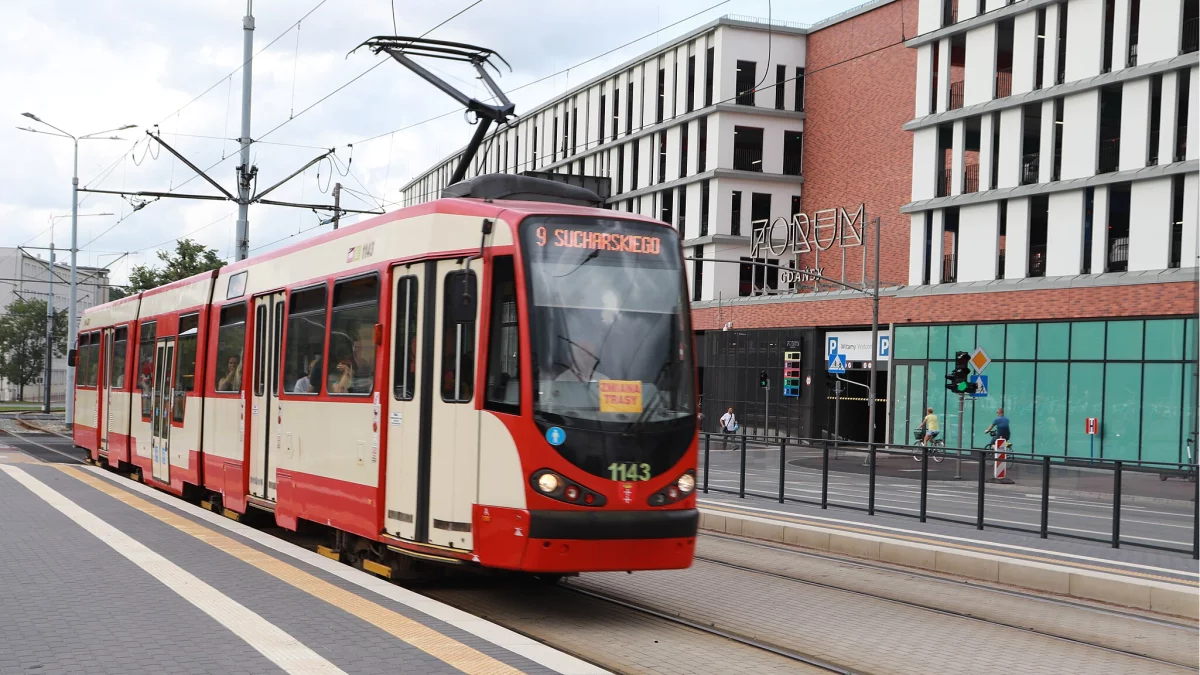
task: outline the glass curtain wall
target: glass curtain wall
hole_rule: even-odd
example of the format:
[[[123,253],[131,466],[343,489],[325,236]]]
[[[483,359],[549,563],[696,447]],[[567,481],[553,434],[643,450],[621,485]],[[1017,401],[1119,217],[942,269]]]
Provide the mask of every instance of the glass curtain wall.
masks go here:
[[[1196,318],[1079,321],[913,326],[897,326],[894,332],[895,372],[890,410],[893,443],[909,443],[922,406],[932,407],[938,415],[948,445],[957,445],[959,419],[957,397],[945,390],[945,375],[953,366],[954,353],[982,347],[992,360],[983,373],[988,379],[988,397],[966,400],[962,421],[964,447],[983,447],[990,439],[983,433],[1001,405],[1012,422],[1012,442],[1016,451],[1067,457],[1116,459],[1174,463],[1187,461],[1184,441],[1195,428],[1197,375]],[[1088,417],[1099,418],[1100,432],[1092,442],[1085,431]]]

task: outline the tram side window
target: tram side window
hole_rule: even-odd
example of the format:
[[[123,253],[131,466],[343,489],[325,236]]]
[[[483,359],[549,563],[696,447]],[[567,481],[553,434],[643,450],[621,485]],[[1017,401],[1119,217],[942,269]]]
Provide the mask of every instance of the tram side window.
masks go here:
[[[141,415],[144,420],[148,420],[151,416],[155,370],[154,366],[155,356],[154,352],[156,333],[156,322],[142,322],[139,333],[139,341],[137,381],[141,397]]]
[[[324,352],[326,327],[326,286],[292,292],[290,298],[288,312],[286,347],[284,355],[284,385],[286,392],[298,394],[319,394],[321,386],[322,360]]]
[[[414,398],[417,356],[416,352],[418,319],[418,279],[414,276],[407,276],[398,280],[396,295],[394,366],[393,380],[394,384],[394,397],[398,400],[410,400]]]
[[[489,329],[487,379],[485,408],[515,414],[519,413],[520,395],[520,364],[519,333],[513,260],[510,255],[494,258],[492,277],[492,290]]]
[[[87,366],[85,372],[85,380],[84,384],[89,387],[93,387],[97,386],[98,380],[100,348],[101,337],[99,332],[92,332],[90,336],[88,351],[89,352]]]
[[[91,335],[81,333],[77,339],[76,354],[76,386],[87,386],[87,374],[88,362],[90,355],[89,346]]]
[[[259,397],[265,395],[266,363],[265,354],[268,325],[267,320],[267,304],[260,304],[256,307],[255,314],[254,362],[253,384],[253,395]]]
[[[112,362],[109,369],[109,388],[122,389],[125,383],[125,372],[128,328],[122,327],[117,329],[114,334],[112,357]]]
[[[194,313],[180,317],[176,351],[176,370],[173,387],[172,418],[174,422],[180,423],[184,421],[187,395],[195,391],[195,383],[199,314]]]
[[[464,403],[472,400],[473,392],[475,317],[455,317],[461,311],[453,305],[461,303],[464,296],[477,297],[475,273],[468,271],[456,271],[446,274],[443,295],[443,344],[441,365],[442,373],[442,398],[447,402]]]
[[[221,307],[217,341],[217,356],[216,360],[217,378],[214,391],[223,392],[240,392],[242,387],[243,357],[246,329],[246,303],[239,303],[235,305]]]
[[[334,287],[329,342],[329,361],[326,373],[329,393],[337,394],[368,394],[373,391],[376,355],[375,328],[378,321],[378,276],[372,275],[337,282]]]

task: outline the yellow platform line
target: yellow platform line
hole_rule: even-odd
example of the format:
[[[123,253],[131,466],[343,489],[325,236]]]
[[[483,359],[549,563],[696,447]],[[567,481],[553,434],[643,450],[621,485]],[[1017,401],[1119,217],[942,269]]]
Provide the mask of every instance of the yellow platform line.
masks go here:
[[[1014,558],[1108,573],[1120,576],[1130,576],[1188,586],[1197,585],[1189,581],[1176,578],[1077,562],[1056,558],[1045,557],[960,544],[939,540],[891,533],[865,528],[859,528],[832,524],[795,517],[766,515],[739,510],[735,508],[724,508],[705,504],[700,508],[734,515],[751,516],[768,520],[778,520],[820,528],[866,534],[883,538],[903,540],[930,545],[976,552],[1002,557]]]
[[[156,505],[75,467],[55,464],[58,469],[121,502],[202,541],[299,589],[363,620],[465,673],[484,675],[521,675],[521,671],[418,622],[349,591],[343,589],[285,562]]]

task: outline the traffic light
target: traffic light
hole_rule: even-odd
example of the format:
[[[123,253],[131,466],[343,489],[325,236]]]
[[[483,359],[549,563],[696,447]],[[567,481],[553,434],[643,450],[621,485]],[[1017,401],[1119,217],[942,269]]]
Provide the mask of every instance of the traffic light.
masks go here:
[[[800,397],[800,383],[801,351],[791,351],[784,354],[783,387],[783,396],[788,397]]]
[[[969,382],[970,371],[969,362],[970,355],[966,352],[962,351],[957,351],[955,357],[955,365],[950,374],[946,375],[947,384],[946,385],[947,390],[959,394],[974,394],[978,388],[977,384],[973,382]]]
[[[760,387],[765,389],[769,387],[769,379],[766,370],[760,372]]]

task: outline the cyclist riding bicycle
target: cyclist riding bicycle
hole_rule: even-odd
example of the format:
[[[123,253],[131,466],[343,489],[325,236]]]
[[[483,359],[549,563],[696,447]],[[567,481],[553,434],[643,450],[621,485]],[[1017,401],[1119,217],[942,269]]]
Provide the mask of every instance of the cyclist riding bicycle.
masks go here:
[[[1002,407],[997,409],[996,413],[996,417],[989,427],[985,431],[985,433],[991,434],[996,437],[1004,438],[1006,444],[1010,441],[1011,435],[1010,424],[1009,420],[1004,414],[1004,410]],[[992,433],[994,429],[995,433]]]
[[[925,431],[923,437],[919,442],[926,447],[940,432],[938,417],[935,415],[932,407],[927,408],[927,413],[922,422],[916,429]]]

